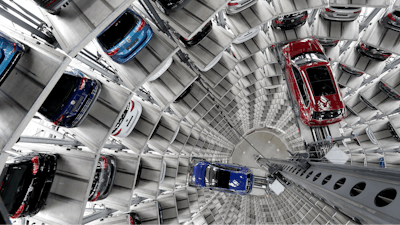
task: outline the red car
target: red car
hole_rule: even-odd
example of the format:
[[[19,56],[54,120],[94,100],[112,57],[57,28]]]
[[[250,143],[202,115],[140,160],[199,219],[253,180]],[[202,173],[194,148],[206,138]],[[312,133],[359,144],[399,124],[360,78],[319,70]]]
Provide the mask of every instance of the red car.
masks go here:
[[[329,60],[325,55],[323,48],[319,42],[315,39],[305,39],[288,43],[283,47],[282,51],[285,58],[285,67],[287,80],[294,104],[294,111],[300,118],[302,122],[308,126],[325,126],[339,122],[346,117],[346,108],[339,88],[333,76]]]

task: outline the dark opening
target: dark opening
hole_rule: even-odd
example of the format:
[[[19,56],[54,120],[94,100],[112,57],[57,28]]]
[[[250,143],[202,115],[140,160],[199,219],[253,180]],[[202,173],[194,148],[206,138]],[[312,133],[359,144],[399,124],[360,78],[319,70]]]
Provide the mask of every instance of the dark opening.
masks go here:
[[[311,171],[311,172],[307,174],[306,179],[308,179],[313,173],[313,171]]]
[[[300,168],[296,173],[296,176],[301,170]]]
[[[392,188],[389,188],[382,191],[375,197],[375,201],[374,201],[376,206],[379,207],[383,207],[388,205],[393,202],[394,199],[396,198],[397,192],[396,190]]]
[[[105,31],[97,37],[97,38],[99,42],[104,48],[108,50],[112,48],[120,42],[126,35],[130,33],[133,28],[138,24],[139,20],[140,19],[129,11],[125,11],[123,15],[116,21]]]
[[[316,175],[315,176],[313,179],[313,181],[316,181],[321,175],[321,173],[319,173]]]
[[[329,182],[329,181],[332,177],[332,175],[328,175],[327,178],[326,176],[322,182],[322,185],[324,185]]]
[[[342,187],[344,184],[346,180],[346,178],[342,178],[340,179],[336,182],[334,186],[334,190],[336,190]]]
[[[358,183],[354,186],[353,187],[350,192],[350,196],[354,197],[358,195],[365,189],[366,185],[366,183],[364,182],[360,182]]]
[[[307,170],[305,170],[299,175],[302,176],[303,176]]]

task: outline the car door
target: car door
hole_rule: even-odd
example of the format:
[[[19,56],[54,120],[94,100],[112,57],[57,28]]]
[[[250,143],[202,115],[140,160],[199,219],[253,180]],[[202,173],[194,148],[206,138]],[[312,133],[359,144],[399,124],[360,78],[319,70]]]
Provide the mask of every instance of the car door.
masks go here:
[[[308,91],[305,82],[305,80],[298,69],[294,66],[292,66],[292,70],[295,78],[296,80],[296,92],[298,101],[298,105],[300,110],[300,112],[304,117],[309,118],[310,116],[310,99]]]

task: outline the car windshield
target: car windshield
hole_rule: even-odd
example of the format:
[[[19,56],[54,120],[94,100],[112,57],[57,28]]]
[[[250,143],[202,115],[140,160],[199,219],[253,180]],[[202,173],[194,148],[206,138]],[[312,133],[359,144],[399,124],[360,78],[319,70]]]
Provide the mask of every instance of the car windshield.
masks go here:
[[[28,167],[30,166],[22,164],[17,166],[10,166],[8,169],[5,182],[6,184],[1,191],[1,197],[3,200],[8,212],[11,212],[17,210],[21,203],[27,191],[31,181],[31,176],[25,176],[32,173],[26,171],[30,168]]]
[[[77,86],[77,83],[80,78],[71,75],[65,74],[64,73],[53,89],[41,107],[40,106],[39,112],[48,118],[52,118],[59,113],[66,101]]]
[[[331,76],[327,67],[325,66],[317,66],[319,67],[314,67],[306,69],[307,75],[309,79],[315,96],[319,96],[335,94],[336,92]]]
[[[97,37],[97,38],[99,42],[104,48],[108,50],[112,48],[120,42],[129,33],[130,33],[133,28],[138,24],[139,20],[139,18],[129,11],[125,11],[123,15],[119,17],[119,19],[113,23],[110,27]]]
[[[314,62],[327,62],[328,60],[326,56],[323,53],[319,52],[310,52],[308,53],[303,53],[292,57],[292,59],[296,64],[296,65],[300,66]]]
[[[231,172],[219,169],[218,168],[211,165],[208,166],[207,166],[205,174],[205,186],[210,187],[216,187],[229,189],[229,184]]]

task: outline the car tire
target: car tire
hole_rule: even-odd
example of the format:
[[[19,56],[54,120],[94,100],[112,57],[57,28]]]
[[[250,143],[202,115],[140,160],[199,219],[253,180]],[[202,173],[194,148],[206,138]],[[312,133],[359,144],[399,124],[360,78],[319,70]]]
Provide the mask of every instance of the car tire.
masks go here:
[[[157,7],[163,14],[168,15],[168,13],[164,6],[158,1],[156,0],[155,3]]]
[[[59,15],[61,12],[61,8],[59,8],[59,9],[53,12],[51,12],[49,11],[50,14],[55,15]]]
[[[300,117],[300,112],[299,107],[297,103],[298,102],[293,102],[293,110],[296,117]]]

